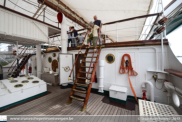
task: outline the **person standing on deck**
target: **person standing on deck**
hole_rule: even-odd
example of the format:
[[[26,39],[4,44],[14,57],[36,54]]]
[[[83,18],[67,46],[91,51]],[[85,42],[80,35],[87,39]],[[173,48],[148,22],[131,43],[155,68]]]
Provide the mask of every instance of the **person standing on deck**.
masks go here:
[[[98,31],[96,30],[100,29],[100,27],[96,25],[95,26],[93,22],[91,22],[88,24],[92,27],[91,30],[91,34],[89,34],[89,37],[87,41],[88,45],[89,45],[88,48],[90,48],[90,43],[93,39],[93,45],[95,49],[97,39],[99,35],[98,36]],[[93,50],[96,52],[96,49]]]
[[[70,28],[69,26],[68,36],[68,46],[69,48],[69,44],[72,40],[72,38],[71,33],[69,33],[70,32],[73,32],[71,30],[71,26]],[[72,45],[71,46],[72,48]]]
[[[76,30],[75,31],[74,27],[70,27],[72,28],[72,47],[77,46],[78,38],[78,34]]]
[[[101,20],[98,20],[96,15],[92,18],[94,18],[94,25],[96,25],[100,27],[97,31],[98,31],[99,39],[99,45],[102,45],[101,34],[101,29],[102,25]]]

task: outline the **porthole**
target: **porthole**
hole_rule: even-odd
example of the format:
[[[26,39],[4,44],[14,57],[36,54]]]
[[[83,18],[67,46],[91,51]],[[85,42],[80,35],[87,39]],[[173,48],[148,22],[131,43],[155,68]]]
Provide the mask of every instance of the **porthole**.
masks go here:
[[[112,64],[115,60],[115,56],[112,54],[107,54],[105,58],[106,62],[110,64]]]
[[[52,62],[52,58],[50,56],[48,59],[49,64],[50,63]]]
[[[33,77],[29,77],[27,78],[28,80],[35,79]]]
[[[18,80],[10,80],[10,83],[14,83],[18,82]]]
[[[52,53],[54,54],[51,56],[56,57],[56,53]]]
[[[17,84],[13,86],[16,88],[23,87],[23,85],[21,84]]]
[[[39,83],[39,81],[32,81],[32,83]]]
[[[20,83],[28,83],[30,81],[26,80],[24,80]]]

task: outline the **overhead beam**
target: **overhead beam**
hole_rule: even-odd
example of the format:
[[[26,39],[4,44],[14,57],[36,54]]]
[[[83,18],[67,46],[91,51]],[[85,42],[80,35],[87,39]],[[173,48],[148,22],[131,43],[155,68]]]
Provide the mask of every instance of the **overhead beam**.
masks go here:
[[[52,0],[52,2],[51,2],[48,0],[38,0],[39,3],[43,3],[54,10],[58,12],[62,12],[65,16],[74,22],[80,25],[85,28],[88,26],[88,23],[81,17],[73,11],[61,1],[59,0]]]
[[[41,4],[41,5],[37,10],[33,16],[33,19],[35,17],[42,8],[44,5],[45,4]]]

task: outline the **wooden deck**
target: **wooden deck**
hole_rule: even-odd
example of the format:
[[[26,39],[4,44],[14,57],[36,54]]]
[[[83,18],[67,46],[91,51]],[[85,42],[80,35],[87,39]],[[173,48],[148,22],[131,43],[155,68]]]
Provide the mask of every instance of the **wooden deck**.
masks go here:
[[[129,111],[131,110],[123,109],[123,108],[112,105],[105,103],[102,102],[102,100],[104,96],[92,93],[90,95],[89,101],[87,106],[87,110],[85,112],[81,112],[81,110],[83,103],[79,101],[73,100],[71,105],[66,105],[71,89],[71,88],[64,89],[60,89],[60,87],[59,86],[55,87],[51,86],[48,85],[47,89],[52,93],[49,94],[44,96],[26,103],[13,108],[8,110],[1,113],[0,114],[1,115],[137,115],[139,114],[138,109],[138,105],[136,105],[135,110]]]

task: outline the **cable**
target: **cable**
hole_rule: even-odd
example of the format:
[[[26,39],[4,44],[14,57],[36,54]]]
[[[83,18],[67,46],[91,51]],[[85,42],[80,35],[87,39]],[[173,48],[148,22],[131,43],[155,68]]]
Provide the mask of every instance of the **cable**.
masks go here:
[[[34,14],[34,13],[23,8],[17,5],[11,1],[10,0],[8,1],[20,8],[30,13]]]
[[[23,8],[17,5],[10,0],[9,0],[11,3],[24,10],[30,13],[34,14],[34,13]],[[59,23],[52,20],[45,16],[45,18],[46,18],[51,21],[55,23]],[[42,16],[44,15],[39,15]]]
[[[156,82],[155,81],[155,86],[158,90],[162,90],[164,85],[164,81],[162,84],[162,87],[161,88],[157,88],[156,83],[157,82],[158,81],[159,83],[162,83],[160,82],[159,81],[158,80],[162,80],[164,79],[157,79],[157,80]]]

